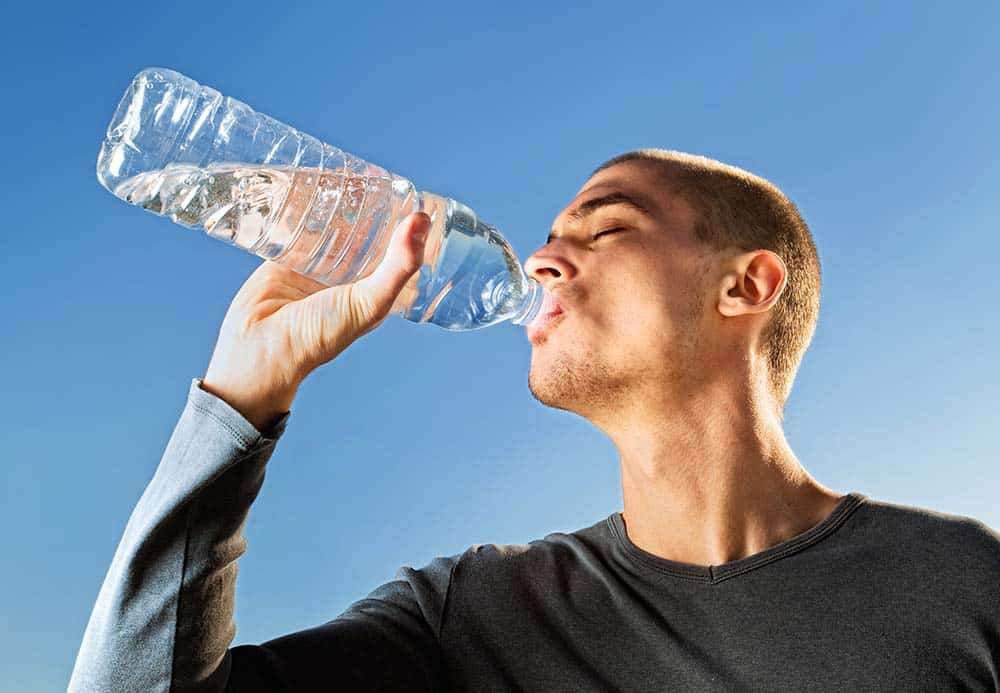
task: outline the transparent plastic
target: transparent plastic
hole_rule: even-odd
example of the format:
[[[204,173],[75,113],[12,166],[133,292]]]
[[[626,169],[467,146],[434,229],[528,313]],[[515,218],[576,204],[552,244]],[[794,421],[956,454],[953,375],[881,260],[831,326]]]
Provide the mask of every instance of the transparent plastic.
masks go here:
[[[372,273],[384,254],[393,229],[409,213],[424,210],[433,220],[425,247],[424,264],[399,295],[390,312],[411,321],[436,325],[451,330],[477,329],[509,320],[518,325],[529,324],[542,309],[543,287],[528,277],[507,240],[466,206],[450,198],[420,191],[408,180],[255,111],[247,105],[167,68],[147,68],[136,74],[113,115],[96,163],[99,183],[121,199],[191,228],[202,228],[209,235],[331,286],[353,282]]]

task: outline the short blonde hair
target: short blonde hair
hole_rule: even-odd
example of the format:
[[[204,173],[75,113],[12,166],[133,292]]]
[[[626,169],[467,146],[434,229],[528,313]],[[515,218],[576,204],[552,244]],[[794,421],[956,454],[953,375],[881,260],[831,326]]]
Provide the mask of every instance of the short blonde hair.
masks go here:
[[[631,161],[647,161],[655,163],[663,173],[665,185],[691,205],[698,217],[695,227],[696,239],[715,251],[734,245],[746,251],[765,249],[778,254],[785,263],[788,273],[786,289],[772,309],[773,315],[762,332],[762,346],[769,368],[770,388],[778,406],[778,415],[783,418],[783,410],[802,359],[815,331],[820,306],[821,274],[820,260],[810,231],[795,205],[772,183],[745,170],[706,157],[662,149],[640,149],[621,154],[600,165],[591,175],[616,164]]]

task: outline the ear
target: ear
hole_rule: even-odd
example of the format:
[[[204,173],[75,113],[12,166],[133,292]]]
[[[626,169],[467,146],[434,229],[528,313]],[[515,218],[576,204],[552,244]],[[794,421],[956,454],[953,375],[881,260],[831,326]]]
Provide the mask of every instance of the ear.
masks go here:
[[[719,291],[718,311],[727,317],[767,312],[776,303],[787,283],[787,267],[779,255],[767,250],[758,250],[734,256],[730,262],[730,268],[725,272]]]

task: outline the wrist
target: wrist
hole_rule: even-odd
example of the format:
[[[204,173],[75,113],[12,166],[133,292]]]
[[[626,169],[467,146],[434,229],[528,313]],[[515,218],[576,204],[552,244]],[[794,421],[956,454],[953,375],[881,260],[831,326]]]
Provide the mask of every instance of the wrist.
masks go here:
[[[260,434],[269,430],[289,411],[294,394],[265,397],[249,397],[241,394],[234,390],[221,386],[202,378],[200,384],[201,389],[224,401],[248,421]]]

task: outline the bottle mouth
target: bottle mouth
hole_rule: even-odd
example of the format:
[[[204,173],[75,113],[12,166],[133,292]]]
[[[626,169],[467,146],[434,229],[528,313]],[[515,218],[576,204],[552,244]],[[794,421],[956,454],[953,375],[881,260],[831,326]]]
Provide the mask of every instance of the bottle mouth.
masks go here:
[[[531,279],[527,279],[527,291],[525,292],[523,302],[516,316],[511,322],[516,325],[525,325],[531,323],[541,310],[544,302],[544,289],[541,284]]]

